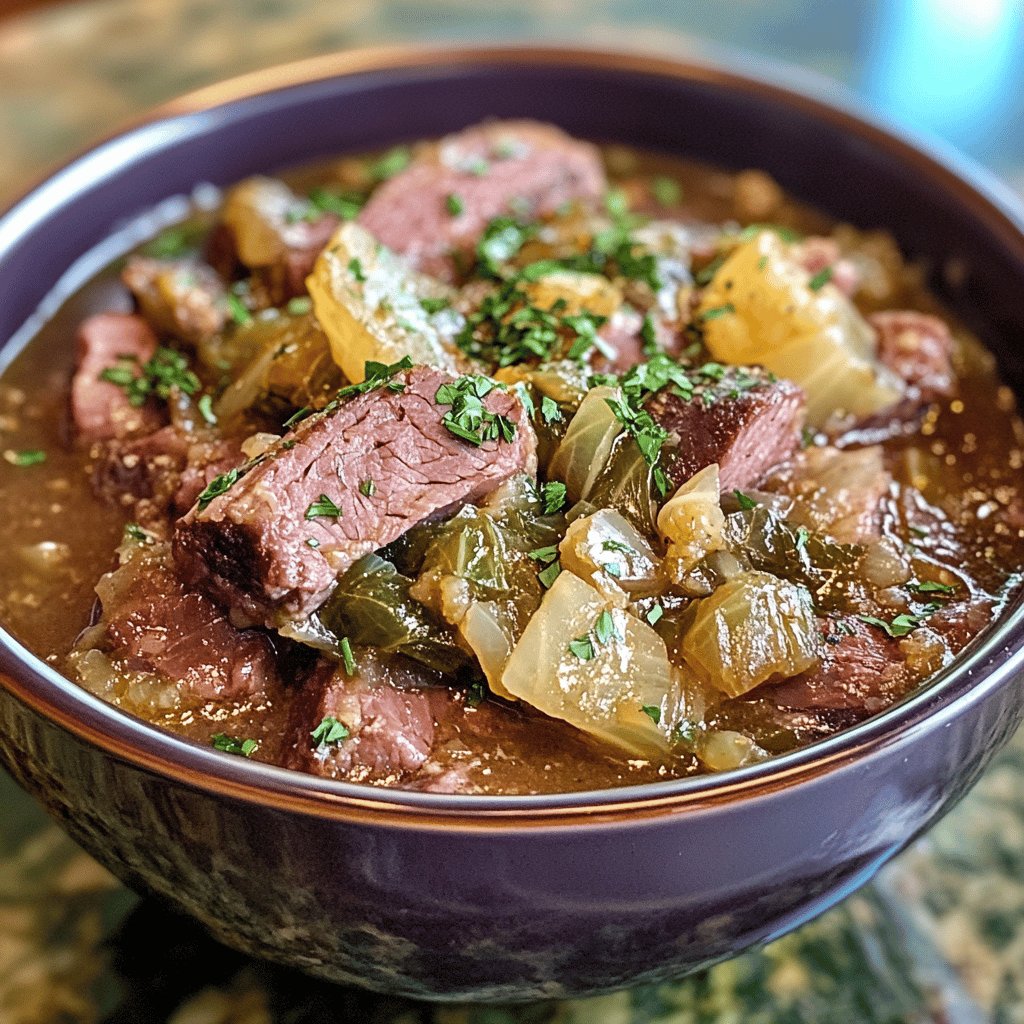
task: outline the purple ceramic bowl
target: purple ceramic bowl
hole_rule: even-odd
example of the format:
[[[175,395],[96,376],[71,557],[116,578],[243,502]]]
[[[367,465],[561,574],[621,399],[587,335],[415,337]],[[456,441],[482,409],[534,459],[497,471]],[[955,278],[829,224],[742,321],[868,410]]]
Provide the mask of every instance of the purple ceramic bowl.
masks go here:
[[[855,729],[763,765],[711,777],[565,796],[486,798],[385,791],[295,774],[201,748],[123,714],[70,684],[5,633],[0,634],[0,758],[23,786],[38,797],[82,845],[124,881],[191,913],[227,944],[332,979],[425,998],[509,1000],[586,994],[686,973],[784,933],[838,901],[949,809],[969,788],[1024,715],[1020,600],[927,689]],[[1024,213],[979,171],[937,156],[838,106],[771,81],[710,67],[574,50],[356,53],[321,59],[218,87],[177,103],[59,171],[0,220],[0,334],[6,358],[26,340],[40,305],[45,312],[74,279],[67,266],[109,238],[128,217],[201,182],[222,183],[313,158],[442,133],[489,116],[530,116],[556,122],[578,135],[654,148],[732,167],[763,167],[799,197],[857,225],[889,227],[909,254],[961,269],[933,283],[998,353],[1006,380],[1019,386],[1024,362],[1017,344],[1024,279]]]

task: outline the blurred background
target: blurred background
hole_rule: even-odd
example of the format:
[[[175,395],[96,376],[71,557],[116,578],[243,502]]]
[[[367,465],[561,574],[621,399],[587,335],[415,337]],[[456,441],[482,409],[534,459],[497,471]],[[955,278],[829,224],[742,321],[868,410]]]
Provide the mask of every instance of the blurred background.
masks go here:
[[[325,986],[228,952],[210,941],[198,927],[125,890],[74,846],[0,773],[0,1024],[515,1024],[1024,1024],[1024,738],[1021,734],[956,812],[888,867],[874,884],[795,934],[695,978],[594,1001],[515,1008],[425,1007]],[[844,86],[881,116],[961,148],[1024,191],[1024,2],[1017,0],[338,0],[0,0],[0,205],[72,153],[166,99],[232,75],[338,49],[410,41],[562,42],[736,61],[781,60],[822,78],[826,92]]]

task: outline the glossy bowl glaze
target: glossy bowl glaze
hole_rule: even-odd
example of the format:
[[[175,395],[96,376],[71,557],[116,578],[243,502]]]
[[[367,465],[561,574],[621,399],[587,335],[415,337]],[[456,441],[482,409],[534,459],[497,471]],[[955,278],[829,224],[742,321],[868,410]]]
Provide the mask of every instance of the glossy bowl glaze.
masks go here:
[[[843,898],[964,795],[1022,717],[1024,631],[1020,601],[928,689],[859,727],[770,763],[713,777],[569,796],[484,798],[384,791],[294,774],[200,748],[124,715],[66,681],[5,633],[0,636],[0,759],[64,824],[72,836],[123,880],[189,911],[227,944],[333,979],[426,998],[509,1000],[583,994],[683,974],[782,934]],[[764,167],[797,196],[857,225],[889,227],[909,254],[933,261],[936,286],[997,352],[1006,378],[1019,388],[1024,362],[1018,343],[1024,276],[1024,217],[1014,202],[976,170],[952,163],[806,91],[721,69],[589,51],[362,52],[318,60],[226,84],[175,104],[59,171],[0,220],[0,334],[7,359],[91,265],[68,266],[98,245],[110,257],[131,240],[117,233],[132,216],[203,181],[218,184],[317,157],[443,133],[489,116],[530,116],[553,121],[582,136],[655,148],[732,167]]]

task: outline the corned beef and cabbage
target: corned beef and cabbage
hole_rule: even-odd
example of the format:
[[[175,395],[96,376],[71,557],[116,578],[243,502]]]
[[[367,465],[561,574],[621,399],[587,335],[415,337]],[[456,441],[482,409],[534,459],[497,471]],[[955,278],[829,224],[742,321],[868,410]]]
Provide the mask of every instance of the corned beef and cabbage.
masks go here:
[[[617,147],[598,148],[543,123],[488,122],[439,140],[240,183],[105,272],[70,300],[7,372],[2,382],[4,622],[52,664],[117,707],[218,750],[334,779],[441,792],[512,794],[595,789],[749,765],[829,735],[884,710],[940,670],[1001,611],[1022,567],[1021,423],[985,349],[941,309],[886,234],[833,225],[755,170],[732,174]]]

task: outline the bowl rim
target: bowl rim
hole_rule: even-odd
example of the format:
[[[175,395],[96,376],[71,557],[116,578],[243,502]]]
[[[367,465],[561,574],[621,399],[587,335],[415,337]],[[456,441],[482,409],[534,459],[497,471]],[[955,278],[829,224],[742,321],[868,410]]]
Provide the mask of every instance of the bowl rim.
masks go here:
[[[528,796],[473,796],[390,789],[326,779],[221,754],[125,713],[71,682],[0,627],[0,685],[41,717],[124,763],[216,795],[314,816],[406,827],[483,829],[634,822],[686,810],[718,807],[771,794],[810,781],[922,732],[940,727],[1011,680],[1024,663],[1024,596],[1020,593],[988,628],[925,686],[874,717],[824,739],[756,765],[715,774],[610,789]],[[753,91],[837,125],[911,165],[957,199],[1024,260],[1024,207],[1008,186],[951,147],[887,125],[861,107],[841,86],[811,73],[753,57],[744,66],[596,48],[536,45],[451,47],[404,45],[355,49],[305,59],[234,77],[167,101],[48,173],[0,215],[0,259],[46,215],[44,199],[55,189],[88,187],[104,177],[101,156],[110,146],[129,146],[153,126],[331,79],[394,71],[461,69],[474,65],[491,66],[514,75],[517,65],[594,69],[619,74],[704,82],[740,93]]]

